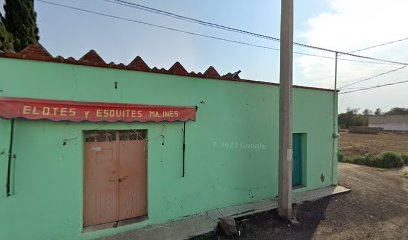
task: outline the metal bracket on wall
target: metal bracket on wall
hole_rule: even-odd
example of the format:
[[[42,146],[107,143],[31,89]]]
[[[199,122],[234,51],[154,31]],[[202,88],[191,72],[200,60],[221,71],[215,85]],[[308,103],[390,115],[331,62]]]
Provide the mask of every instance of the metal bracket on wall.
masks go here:
[[[11,167],[12,161],[15,157],[15,155],[13,153],[13,143],[14,125],[14,119],[12,119],[11,122],[10,134],[9,151],[8,161],[7,172],[7,178],[6,189],[6,193],[7,197],[11,196],[12,195],[11,186]]]

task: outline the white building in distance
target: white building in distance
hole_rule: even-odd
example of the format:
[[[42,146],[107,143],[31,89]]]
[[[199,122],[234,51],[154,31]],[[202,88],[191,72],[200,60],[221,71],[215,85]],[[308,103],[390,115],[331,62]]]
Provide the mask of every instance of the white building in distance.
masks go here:
[[[374,116],[369,116],[369,127],[379,127],[386,131],[408,131],[408,115],[372,115]]]

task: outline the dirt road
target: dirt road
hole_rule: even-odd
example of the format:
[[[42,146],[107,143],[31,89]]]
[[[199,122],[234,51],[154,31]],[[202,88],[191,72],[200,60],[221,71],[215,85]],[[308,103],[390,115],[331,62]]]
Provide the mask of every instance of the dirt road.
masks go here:
[[[296,215],[300,221],[300,225],[289,225],[278,221],[276,211],[272,211],[255,215],[238,223],[243,234],[239,237],[227,238],[219,235],[199,238],[198,239],[249,239],[253,240],[272,239],[390,239],[408,239],[408,179],[404,171],[387,171],[344,163],[339,165],[340,179],[340,184],[353,190],[349,193],[326,198],[313,202],[308,202],[296,207]]]

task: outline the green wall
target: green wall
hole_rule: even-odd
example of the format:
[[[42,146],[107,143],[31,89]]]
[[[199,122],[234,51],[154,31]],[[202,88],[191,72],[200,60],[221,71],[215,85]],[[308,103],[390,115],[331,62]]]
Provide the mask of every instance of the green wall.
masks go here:
[[[212,209],[274,197],[277,195],[278,165],[279,88],[273,85],[257,84],[176,76],[35,61],[0,58],[0,96],[143,104],[198,106],[197,122],[186,122],[186,175],[182,179],[182,133],[183,123],[81,123],[16,120],[13,146],[16,157],[13,166],[13,196],[6,198],[7,157],[9,144],[10,120],[0,120],[0,239],[26,240],[65,239],[69,240],[89,239],[163,222]],[[135,224],[92,232],[82,233],[83,130],[94,129],[148,129],[148,220]],[[295,191],[303,191],[331,185],[333,102],[333,92],[295,88],[293,96],[294,132],[306,134],[303,168],[303,181],[306,186]],[[337,183],[337,164],[335,168],[334,183]],[[118,82],[118,89],[114,89],[114,82]],[[325,181],[319,180],[323,173]],[[163,144],[161,134],[165,135]]]

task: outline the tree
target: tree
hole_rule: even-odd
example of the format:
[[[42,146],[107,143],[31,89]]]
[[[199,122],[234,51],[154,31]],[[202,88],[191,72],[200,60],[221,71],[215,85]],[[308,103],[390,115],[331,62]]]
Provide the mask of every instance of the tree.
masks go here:
[[[39,39],[39,31],[36,22],[36,14],[34,10],[34,0],[5,0],[4,8],[5,14],[4,18],[2,15],[1,20],[4,24],[7,31],[13,35],[13,41],[14,49],[17,53],[29,45],[38,41]]]
[[[0,51],[10,51],[14,49],[13,46],[13,37],[6,29],[3,22],[0,21]]]
[[[340,128],[347,128],[354,126],[368,126],[368,115],[366,114],[370,114],[371,111],[367,109],[363,111],[363,115],[358,113],[359,109],[354,109],[348,108],[346,112],[347,113],[342,113],[338,115],[338,123]]]
[[[382,115],[382,112],[380,108],[378,108],[376,109],[374,114],[377,115]]]
[[[366,108],[363,112],[363,115],[369,116],[367,115],[372,115],[373,113],[371,110],[367,109]]]
[[[387,115],[407,115],[408,113],[408,108],[400,107],[395,107],[393,108],[386,113],[384,114]]]
[[[359,108],[350,108],[348,107],[346,112],[348,113],[352,113],[354,115],[358,114],[359,110]]]

